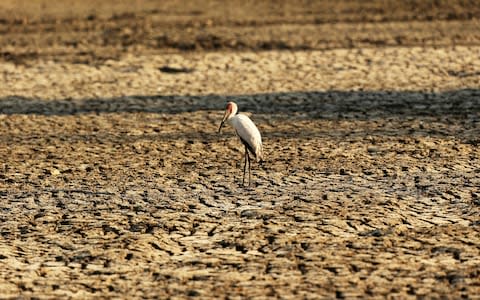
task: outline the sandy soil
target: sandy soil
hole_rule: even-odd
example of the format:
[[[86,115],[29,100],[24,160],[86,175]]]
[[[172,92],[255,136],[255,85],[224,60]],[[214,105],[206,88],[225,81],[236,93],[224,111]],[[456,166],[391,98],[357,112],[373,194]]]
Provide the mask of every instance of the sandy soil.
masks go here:
[[[426,1],[400,5],[395,1],[370,1],[365,4],[309,2],[299,6],[289,1],[242,6],[234,1],[225,6],[213,1],[179,6],[176,1],[166,1],[161,7],[154,1],[137,1],[129,7],[121,2],[69,1],[65,7],[51,6],[49,1],[5,1],[0,3],[0,43],[1,47],[0,80],[0,298],[161,298],[298,299],[367,297],[378,298],[474,298],[480,296],[480,153],[480,55],[477,1],[462,1],[443,3]],[[241,187],[242,148],[230,127],[220,135],[216,133],[226,102],[233,100],[252,117],[264,137],[266,162],[262,165],[253,164],[252,187]]]
[[[168,0],[103,1],[97,0],[63,0],[61,6],[48,0],[2,0],[0,4],[0,59],[19,63],[37,59],[95,64],[110,59],[118,59],[124,55],[155,54],[169,52],[225,50],[234,51],[279,49],[284,50],[316,50],[389,46],[423,46],[480,45],[480,0],[437,1],[429,0],[399,1],[395,0],[379,1],[354,1],[344,0],[296,1],[290,0],[268,1],[252,1],[234,0],[230,1],[194,0],[190,1]]]

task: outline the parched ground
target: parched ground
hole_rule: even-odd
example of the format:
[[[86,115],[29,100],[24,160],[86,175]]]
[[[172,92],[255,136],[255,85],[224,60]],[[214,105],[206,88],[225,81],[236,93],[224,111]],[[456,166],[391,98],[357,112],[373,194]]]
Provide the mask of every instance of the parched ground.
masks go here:
[[[324,298],[476,298],[480,293],[480,44],[477,1],[413,2],[401,5],[394,1],[296,3],[288,1],[243,6],[236,2],[192,1],[186,6],[173,1],[136,1],[130,7],[120,3],[66,0],[63,8],[51,6],[49,1],[4,1],[0,3],[0,298],[67,298],[86,299],[109,298],[259,298],[305,299]],[[251,187],[242,187],[242,148],[230,127],[217,134],[226,101],[237,101],[241,111],[250,113],[263,135],[266,158],[264,165],[253,164]]]

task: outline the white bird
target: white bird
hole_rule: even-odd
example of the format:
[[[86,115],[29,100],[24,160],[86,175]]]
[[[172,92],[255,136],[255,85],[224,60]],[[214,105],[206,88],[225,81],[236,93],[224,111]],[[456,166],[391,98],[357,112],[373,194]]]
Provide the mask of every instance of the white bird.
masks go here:
[[[261,135],[258,129],[250,118],[243,114],[237,114],[238,108],[234,102],[228,102],[226,106],[226,110],[218,131],[220,133],[225,122],[229,123],[235,130],[237,135],[245,147],[245,161],[243,173],[243,179],[242,184],[245,185],[245,176],[247,163],[248,161],[249,179],[249,186],[251,179],[251,166],[249,152],[253,155],[257,162],[261,162],[263,159],[263,152]]]

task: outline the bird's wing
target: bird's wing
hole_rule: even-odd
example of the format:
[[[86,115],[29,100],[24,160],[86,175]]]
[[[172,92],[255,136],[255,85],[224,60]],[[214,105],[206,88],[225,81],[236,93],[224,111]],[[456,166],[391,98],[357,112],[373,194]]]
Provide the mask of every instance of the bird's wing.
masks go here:
[[[232,124],[236,131],[239,137],[246,143],[247,143],[250,149],[259,161],[262,159],[262,142],[261,135],[258,129],[253,122],[248,116],[241,114],[237,114],[232,120]]]

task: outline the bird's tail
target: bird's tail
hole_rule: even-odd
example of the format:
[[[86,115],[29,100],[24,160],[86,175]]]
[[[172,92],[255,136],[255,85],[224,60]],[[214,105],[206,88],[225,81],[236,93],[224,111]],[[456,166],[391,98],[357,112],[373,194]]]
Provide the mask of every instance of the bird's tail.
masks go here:
[[[255,155],[256,159],[257,162],[262,163],[264,161],[263,152],[263,147],[258,147],[260,148],[256,151]]]

